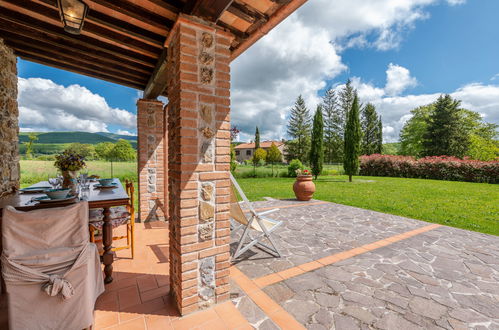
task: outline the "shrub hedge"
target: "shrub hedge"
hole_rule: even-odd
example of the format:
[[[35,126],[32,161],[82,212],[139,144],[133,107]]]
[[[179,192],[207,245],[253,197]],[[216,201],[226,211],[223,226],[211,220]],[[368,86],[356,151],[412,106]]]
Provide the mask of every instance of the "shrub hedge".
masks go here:
[[[360,157],[360,175],[369,176],[381,176],[411,178],[417,178],[456,181],[479,182],[491,183],[495,184],[499,183],[499,161],[480,161],[443,156],[435,156],[416,159],[410,156],[377,155],[363,156]]]

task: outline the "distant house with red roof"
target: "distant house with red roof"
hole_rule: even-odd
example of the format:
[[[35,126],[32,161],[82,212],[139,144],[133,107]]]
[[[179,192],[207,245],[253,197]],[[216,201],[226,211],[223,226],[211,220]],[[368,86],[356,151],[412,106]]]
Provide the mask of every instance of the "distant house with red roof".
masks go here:
[[[246,160],[250,160],[253,156],[255,149],[255,143],[243,143],[235,146],[236,160],[241,163]],[[283,155],[284,160],[284,151],[285,143],[282,141],[260,141],[260,147],[266,151],[271,147],[272,143],[274,143]]]

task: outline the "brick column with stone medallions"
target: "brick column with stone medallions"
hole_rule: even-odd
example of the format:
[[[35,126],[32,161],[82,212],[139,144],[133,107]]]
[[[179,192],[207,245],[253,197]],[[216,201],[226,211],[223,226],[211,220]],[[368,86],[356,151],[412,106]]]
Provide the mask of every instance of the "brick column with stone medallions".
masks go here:
[[[229,298],[229,259],[230,227],[229,222],[230,118],[230,54],[229,47],[233,36],[195,18],[180,15],[166,43],[168,47],[168,90],[169,196],[170,260],[170,286],[179,310],[183,315],[225,300]]]
[[[139,185],[138,189],[139,197],[139,210],[138,214],[141,222],[146,222],[160,220],[165,220],[166,207],[165,203],[167,190],[165,182],[166,170],[166,161],[167,149],[165,116],[166,112],[161,101],[144,99],[137,100],[137,124],[138,142],[137,146],[138,154],[138,173]]]

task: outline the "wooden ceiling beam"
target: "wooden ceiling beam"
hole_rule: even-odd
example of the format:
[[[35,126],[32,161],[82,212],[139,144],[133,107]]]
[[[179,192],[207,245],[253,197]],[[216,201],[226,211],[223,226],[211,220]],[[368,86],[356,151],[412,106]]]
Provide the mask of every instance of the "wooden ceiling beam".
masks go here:
[[[42,32],[59,38],[67,41],[76,43],[85,46],[91,47],[95,49],[108,52],[114,56],[121,57],[140,64],[153,67],[155,62],[154,58],[149,57],[139,53],[118,47],[112,44],[108,44],[104,43],[99,40],[83,35],[76,36],[67,34],[63,29],[42,21],[35,20],[29,16],[3,7],[0,13],[0,18],[26,27],[35,29]]]
[[[87,21],[82,31],[82,34],[78,36],[72,35],[72,37],[79,38],[77,37],[87,36],[95,38],[102,42],[115,45],[124,49],[130,50],[152,58],[157,58],[161,46],[153,46],[103,27]],[[0,5],[7,9],[29,17],[29,20],[20,23],[35,25],[39,25],[39,23],[49,24],[65,33],[62,26],[57,9],[31,0],[0,0]]]
[[[133,18],[142,21],[147,22],[147,24],[153,25],[159,28],[166,28],[169,30],[172,28],[175,22],[170,18],[160,15],[141,6],[139,6],[131,2],[123,0],[118,1],[112,0],[85,0],[91,9],[94,4],[104,7]]]
[[[142,74],[148,75],[152,72],[153,68],[131,61],[122,57],[116,56],[111,53],[82,45],[78,43],[53,36],[42,32],[0,19],[0,34],[4,39],[23,40],[29,41],[34,44],[40,44],[49,49],[56,47],[69,53],[77,53],[82,55],[112,66],[117,65]]]
[[[262,13],[243,3],[240,3],[235,1],[231,5],[227,10],[227,11],[244,20],[250,23],[254,23],[258,21],[268,21],[268,16]]]
[[[186,13],[186,14],[200,17],[216,23],[225,10],[232,4],[234,0],[188,0],[182,11]]]
[[[118,76],[125,76],[135,80],[144,80],[148,78],[149,74],[140,73],[118,65],[110,65],[101,62],[97,59],[78,52],[77,56],[63,48],[44,44],[22,36],[19,36],[14,39],[12,38],[6,39],[6,44],[15,49],[33,53],[34,54],[48,54],[50,58],[56,58],[61,59],[61,62],[70,65],[73,63],[81,64],[86,68],[94,68],[102,72],[108,72]]]
[[[101,72],[97,72],[85,69],[86,68],[76,68],[72,66],[62,63],[56,60],[40,57],[40,54],[30,54],[21,50],[16,50],[15,54],[26,60],[53,67],[72,72],[92,77],[114,83],[126,86],[137,89],[142,90],[145,85],[140,82],[136,82],[127,80],[117,76],[111,75]]]
[[[159,96],[162,95],[166,88],[168,78],[167,73],[167,48],[164,48],[158,60],[157,64],[144,89],[143,98],[148,99],[155,99]]]

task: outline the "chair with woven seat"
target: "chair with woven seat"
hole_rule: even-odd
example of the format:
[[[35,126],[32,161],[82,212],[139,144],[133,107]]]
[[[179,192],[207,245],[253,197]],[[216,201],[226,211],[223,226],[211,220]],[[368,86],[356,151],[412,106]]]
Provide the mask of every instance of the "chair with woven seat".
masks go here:
[[[134,187],[132,181],[126,180],[125,183],[126,191],[129,197],[129,201],[128,205],[111,208],[111,219],[112,228],[114,229],[121,226],[126,225],[126,235],[113,236],[113,241],[127,239],[127,244],[123,246],[113,247],[111,251],[117,251],[130,248],[132,259],[134,258],[134,226],[135,220],[134,197]],[[91,209],[90,214],[89,228],[90,234],[90,241],[94,243],[102,242],[102,239],[95,239],[96,232],[102,232],[102,228],[104,223],[103,218],[103,209]]]

